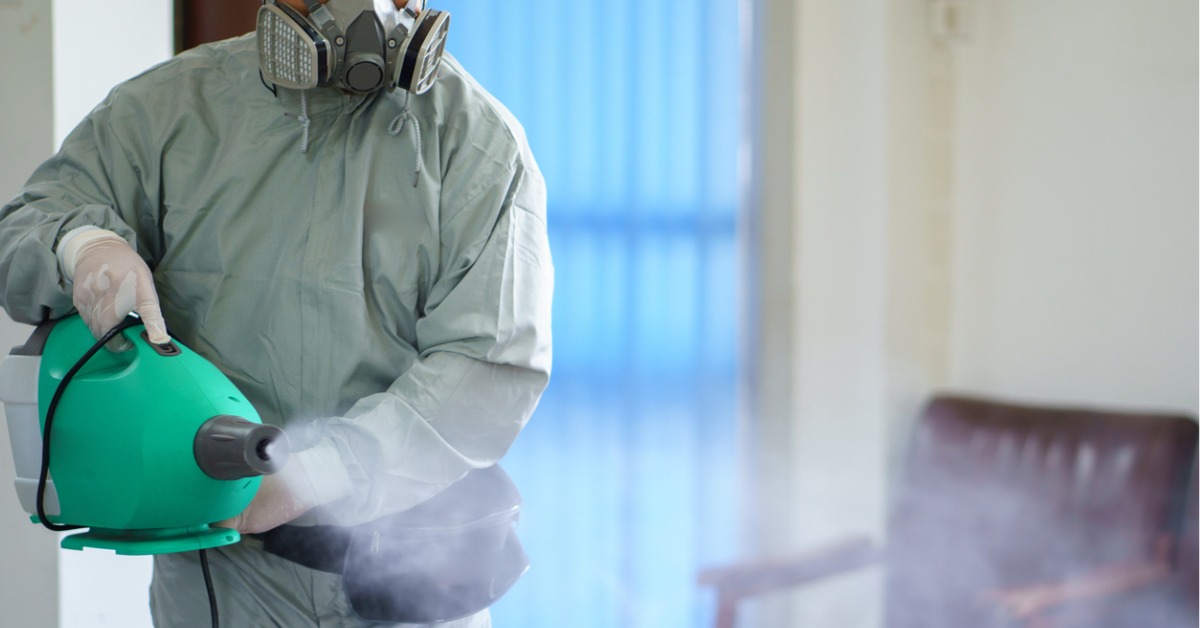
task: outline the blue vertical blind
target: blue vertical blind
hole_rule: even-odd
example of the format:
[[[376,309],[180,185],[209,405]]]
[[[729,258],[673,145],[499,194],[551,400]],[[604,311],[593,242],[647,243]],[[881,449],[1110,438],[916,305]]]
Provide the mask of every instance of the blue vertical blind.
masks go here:
[[[517,4],[446,0],[429,4],[453,13],[448,50],[523,123],[548,185],[548,224],[557,274],[554,313],[555,363],[551,384],[540,407],[504,461],[525,499],[519,533],[533,564],[528,575],[492,610],[497,627],[680,627],[705,625],[712,605],[695,584],[696,568],[731,557],[734,549],[734,400],[738,279],[736,239],[739,58],[735,6],[726,2],[669,0],[629,4],[528,0]]]

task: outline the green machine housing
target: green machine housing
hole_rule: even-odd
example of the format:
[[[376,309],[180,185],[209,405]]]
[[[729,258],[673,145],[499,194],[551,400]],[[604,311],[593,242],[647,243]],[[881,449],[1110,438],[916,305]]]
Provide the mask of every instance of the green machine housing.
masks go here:
[[[63,389],[51,424],[49,478],[45,488],[44,511],[52,523],[91,528],[62,539],[64,549],[103,548],[122,554],[154,554],[211,548],[239,541],[238,532],[209,525],[239,514],[254,497],[263,475],[277,471],[286,462],[289,446],[280,429],[263,424],[256,411],[229,379],[212,364],[175,340],[161,346],[149,342],[140,324],[120,332],[131,348],[116,353],[102,348],[86,361]],[[4,403],[17,471],[16,486],[23,508],[40,524],[36,505],[46,415],[50,402],[67,374],[96,342],[80,317],[73,316],[40,326],[27,343],[0,362],[0,398]]]

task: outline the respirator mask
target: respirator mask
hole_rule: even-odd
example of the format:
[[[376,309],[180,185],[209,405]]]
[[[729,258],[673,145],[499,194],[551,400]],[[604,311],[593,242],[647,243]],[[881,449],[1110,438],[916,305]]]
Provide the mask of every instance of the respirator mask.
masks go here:
[[[443,54],[450,16],[448,12],[424,9],[421,2],[410,0],[405,9],[397,9],[391,0],[329,0],[327,4],[312,0],[304,0],[308,11],[307,16],[275,0],[265,0],[258,13],[256,30],[260,67],[264,80],[275,85],[302,90],[327,86],[334,86],[353,93],[369,93],[385,87],[389,90],[399,88],[421,95],[433,85]]]

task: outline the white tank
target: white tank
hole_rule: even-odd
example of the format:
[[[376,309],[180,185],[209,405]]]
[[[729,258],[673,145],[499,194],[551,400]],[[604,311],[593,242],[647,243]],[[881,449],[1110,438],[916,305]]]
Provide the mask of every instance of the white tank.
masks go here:
[[[41,356],[11,354],[0,361],[0,402],[3,403],[16,471],[15,485],[21,505],[28,514],[36,514],[36,491],[40,472],[42,443],[38,405],[38,382]],[[48,481],[44,503],[46,515],[57,515],[60,511],[57,497],[52,481]]]

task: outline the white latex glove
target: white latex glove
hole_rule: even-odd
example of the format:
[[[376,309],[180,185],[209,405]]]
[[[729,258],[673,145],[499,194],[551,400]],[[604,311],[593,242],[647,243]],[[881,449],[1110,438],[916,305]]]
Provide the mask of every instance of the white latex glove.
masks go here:
[[[150,268],[125,239],[113,232],[93,227],[81,227],[68,232],[61,240],[57,250],[64,274],[73,284],[73,303],[95,337],[99,338],[121,322],[131,312],[136,312],[144,324],[151,343],[162,344],[169,340]]]
[[[264,532],[291,521],[303,514],[313,507],[308,496],[291,490],[288,481],[281,477],[284,471],[263,478],[257,493],[245,510],[235,517],[212,524],[213,527],[234,529],[243,534]]]
[[[263,477],[257,493],[245,510],[237,516],[212,524],[212,527],[231,528],[243,533],[261,533],[290,522],[314,507],[335,501],[348,494],[350,485],[349,479],[335,447],[325,444],[292,454],[282,470],[277,473]]]

